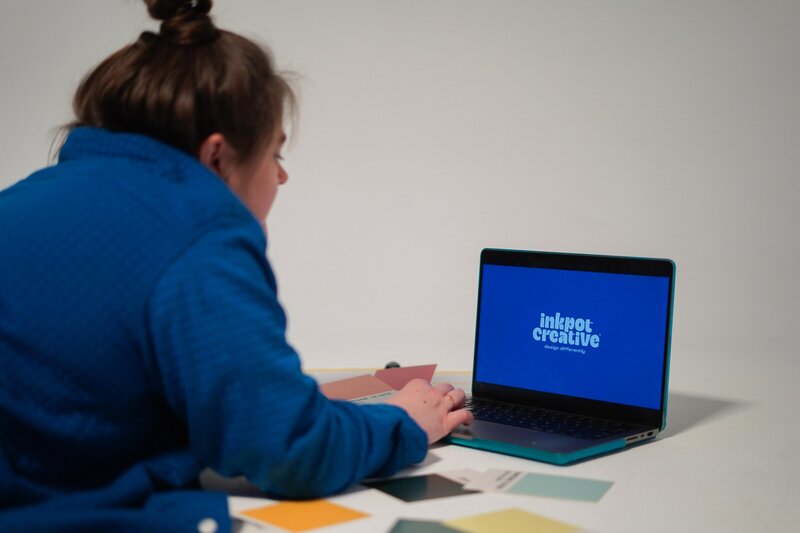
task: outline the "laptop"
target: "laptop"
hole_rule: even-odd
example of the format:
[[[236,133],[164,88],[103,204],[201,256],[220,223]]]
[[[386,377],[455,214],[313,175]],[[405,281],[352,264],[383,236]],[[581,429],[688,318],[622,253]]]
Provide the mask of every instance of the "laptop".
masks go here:
[[[457,428],[447,439],[452,444],[563,465],[601,455],[652,439],[665,428],[675,269],[672,260],[561,253],[486,249],[481,252],[472,390],[467,406],[475,416],[474,424]]]

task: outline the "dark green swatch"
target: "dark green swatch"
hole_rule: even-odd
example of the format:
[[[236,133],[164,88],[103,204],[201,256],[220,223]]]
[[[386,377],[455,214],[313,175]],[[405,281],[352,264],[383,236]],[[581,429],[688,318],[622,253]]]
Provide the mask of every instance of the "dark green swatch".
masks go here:
[[[435,474],[366,482],[362,484],[368,487],[377,489],[406,502],[411,502],[476,493],[477,491],[464,489],[459,483]]]
[[[459,531],[448,527],[438,522],[427,521],[409,520],[402,519],[397,521],[389,532],[390,533],[459,533]]]

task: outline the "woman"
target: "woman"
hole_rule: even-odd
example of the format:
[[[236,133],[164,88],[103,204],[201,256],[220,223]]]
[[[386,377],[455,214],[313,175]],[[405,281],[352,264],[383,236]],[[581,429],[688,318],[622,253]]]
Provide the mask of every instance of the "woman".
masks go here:
[[[208,466],[226,475],[243,475],[274,497],[306,498],[336,493],[366,477],[389,475],[424,458],[428,445],[470,419],[461,390],[414,381],[392,398],[391,405],[357,406],[325,399],[312,379],[302,374],[299,359],[285,339],[286,318],[277,299],[274,275],[265,257],[265,221],[280,185],[289,179],[281,164],[284,108],[293,104],[292,92],[262,49],[240,36],[216,28],[208,15],[212,1],[144,0],[152,17],[162,21],[159,34],[148,32],[98,65],[80,84],[74,100],[76,119],[54,165],[0,193],[0,416],[0,530],[39,529],[54,521],[61,528],[192,530],[209,517],[224,530],[229,527],[225,496],[196,490],[199,470]]]

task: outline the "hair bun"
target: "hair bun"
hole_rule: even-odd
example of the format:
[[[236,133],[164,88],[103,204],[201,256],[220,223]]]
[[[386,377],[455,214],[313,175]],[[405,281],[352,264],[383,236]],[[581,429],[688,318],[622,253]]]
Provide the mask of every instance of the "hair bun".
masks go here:
[[[212,41],[218,36],[219,32],[208,15],[212,6],[212,0],[144,0],[151,17],[157,20],[161,20],[160,34],[176,44],[183,45],[192,45],[201,44]]]

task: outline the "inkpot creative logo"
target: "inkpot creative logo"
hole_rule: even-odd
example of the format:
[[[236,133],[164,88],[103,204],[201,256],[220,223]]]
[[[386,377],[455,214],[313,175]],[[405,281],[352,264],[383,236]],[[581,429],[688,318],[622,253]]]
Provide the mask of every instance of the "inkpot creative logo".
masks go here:
[[[594,349],[600,346],[600,334],[595,331],[595,324],[591,319],[582,317],[580,318],[563,316],[558,312],[553,315],[548,315],[542,312],[538,326],[533,329],[532,334],[534,341],[543,343],[545,349],[573,352],[585,354],[589,348]]]

